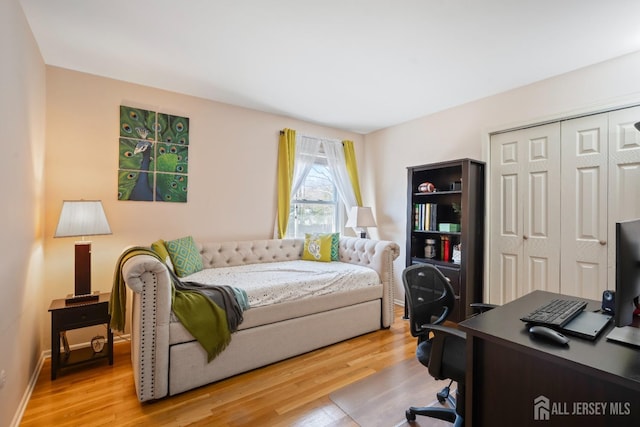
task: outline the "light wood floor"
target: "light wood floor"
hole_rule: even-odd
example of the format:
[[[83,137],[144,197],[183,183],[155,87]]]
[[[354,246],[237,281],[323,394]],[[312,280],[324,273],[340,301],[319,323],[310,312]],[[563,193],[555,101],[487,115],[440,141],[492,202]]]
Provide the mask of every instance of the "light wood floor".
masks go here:
[[[114,345],[114,365],[110,366],[104,361],[72,370],[63,371],[54,382],[50,380],[50,359],[45,362],[23,417],[21,426],[252,426],[357,426],[329,397],[330,393],[358,380],[415,355],[415,341],[410,335],[407,321],[402,320],[403,308],[397,306],[395,322],[390,329],[377,331],[169,398],[141,405],[135,395],[128,342]]]

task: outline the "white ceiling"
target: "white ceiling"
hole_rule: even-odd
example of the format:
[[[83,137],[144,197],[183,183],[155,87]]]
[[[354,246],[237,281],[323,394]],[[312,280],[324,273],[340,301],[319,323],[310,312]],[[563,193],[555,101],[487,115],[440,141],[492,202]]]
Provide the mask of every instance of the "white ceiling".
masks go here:
[[[155,87],[291,117],[346,130],[367,133],[609,59],[640,50],[640,0],[196,0],[20,0],[46,64]]]

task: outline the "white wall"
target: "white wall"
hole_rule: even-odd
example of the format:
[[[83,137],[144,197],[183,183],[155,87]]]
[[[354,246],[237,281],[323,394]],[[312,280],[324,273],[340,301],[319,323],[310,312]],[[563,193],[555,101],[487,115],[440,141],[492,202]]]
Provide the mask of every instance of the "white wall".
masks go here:
[[[43,277],[42,220],[45,114],[45,66],[17,0],[0,1],[0,145],[1,149],[0,164],[3,185],[0,218],[2,229],[0,252],[0,370],[6,374],[6,383],[0,390],[0,426],[10,426],[18,412],[32,375],[37,366],[42,349],[39,333],[41,323],[48,313],[42,307],[44,282]]]
[[[363,198],[375,201],[375,213],[378,224],[377,231],[382,238],[395,241],[402,246],[402,254],[395,263],[396,285],[396,299],[401,302],[404,293],[399,275],[405,266],[407,167],[434,162],[466,157],[488,161],[488,136],[490,132],[606,108],[640,102],[640,53],[629,55],[490,97],[366,135],[365,140],[365,161],[368,167],[360,173],[363,186]]]

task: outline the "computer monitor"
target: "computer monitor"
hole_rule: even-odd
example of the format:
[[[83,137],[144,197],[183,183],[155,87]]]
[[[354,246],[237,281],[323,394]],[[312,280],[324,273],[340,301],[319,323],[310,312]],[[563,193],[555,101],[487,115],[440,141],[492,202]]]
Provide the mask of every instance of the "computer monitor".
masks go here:
[[[633,320],[634,312],[638,313],[639,306],[638,299],[640,295],[640,219],[616,222],[616,282],[615,305],[615,325],[618,327],[627,326],[631,324]]]

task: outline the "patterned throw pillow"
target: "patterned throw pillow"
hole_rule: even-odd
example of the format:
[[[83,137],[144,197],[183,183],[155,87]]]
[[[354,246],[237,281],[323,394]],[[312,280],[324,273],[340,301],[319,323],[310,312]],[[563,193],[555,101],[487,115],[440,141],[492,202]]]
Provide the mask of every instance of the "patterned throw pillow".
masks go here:
[[[330,262],[332,258],[333,234],[309,234],[305,234],[305,239],[302,259],[305,260],[315,261]]]
[[[203,268],[202,259],[198,250],[192,237],[188,236],[183,238],[165,242],[165,245],[169,254],[177,276],[183,277],[202,270]]]
[[[331,260],[334,261],[339,261],[339,246],[340,234],[338,233],[333,233],[332,236],[331,256]]]

